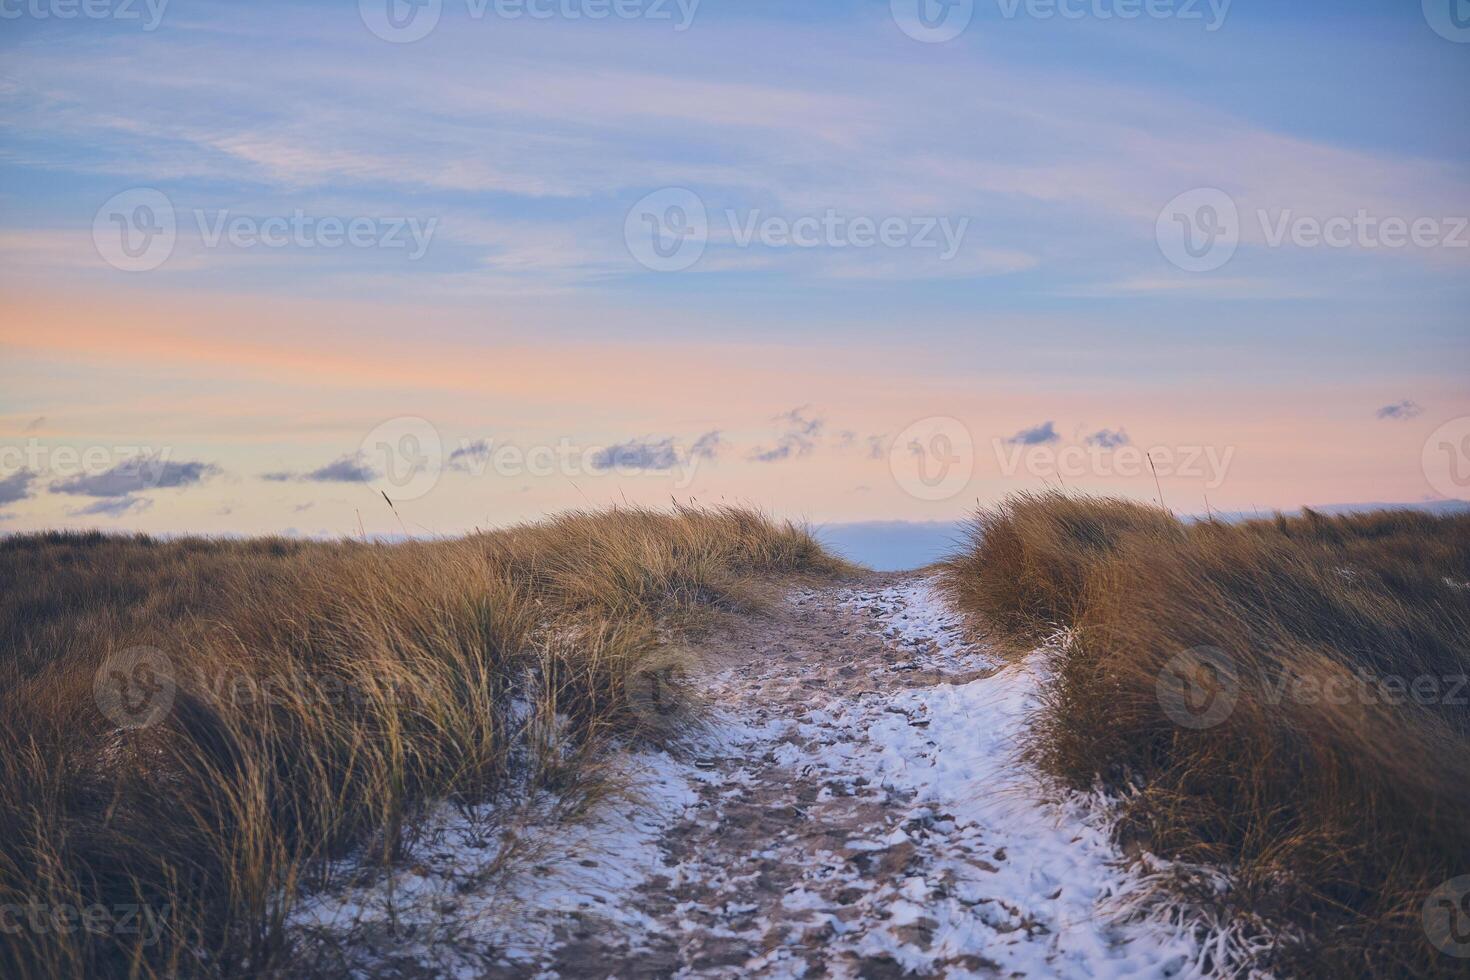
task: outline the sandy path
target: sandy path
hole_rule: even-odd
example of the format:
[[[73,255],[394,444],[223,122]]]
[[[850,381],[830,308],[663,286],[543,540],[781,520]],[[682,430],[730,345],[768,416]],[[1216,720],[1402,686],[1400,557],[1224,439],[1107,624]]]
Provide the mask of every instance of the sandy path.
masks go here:
[[[1115,924],[1118,899],[1136,887],[1095,814],[1076,799],[1054,799],[1014,761],[1041,678],[1038,661],[1006,666],[972,643],[927,578],[882,574],[819,589],[794,588],[763,613],[728,618],[699,644],[708,672],[696,679],[711,701],[709,732],[672,752],[628,754],[624,764],[637,801],[608,806],[592,821],[520,829],[543,846],[536,861],[509,878],[495,869],[494,814],[447,813],[427,830],[413,867],[382,882],[309,904],[296,919],[340,937],[343,971],[376,976],[558,976],[575,977],[894,976],[1173,977],[1196,975],[1201,950],[1187,929]]]
[[[1178,976],[1189,959],[1188,945],[1174,938],[1115,929],[1096,906],[1127,885],[1104,833],[1077,813],[1039,802],[1039,789],[1011,764],[1034,680],[965,641],[961,623],[939,602],[930,582],[915,576],[872,576],[856,586],[794,591],[768,614],[740,618],[703,644],[713,672],[705,681],[719,717],[714,736],[692,759],[695,798],[661,835],[661,863],[630,896],[649,924],[634,931],[593,927],[568,934],[553,969],[567,977],[686,975],[704,976]]]

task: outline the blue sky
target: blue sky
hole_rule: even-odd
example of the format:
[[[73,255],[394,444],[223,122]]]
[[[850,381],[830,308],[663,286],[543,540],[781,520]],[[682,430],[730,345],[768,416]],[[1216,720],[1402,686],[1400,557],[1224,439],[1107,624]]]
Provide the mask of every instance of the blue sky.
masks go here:
[[[734,457],[780,436],[779,415],[806,404],[832,431],[882,437],[927,414],[959,417],[981,445],[1055,417],[1060,431],[1126,426],[1137,438],[1259,447],[1260,466],[1238,484],[1239,506],[1432,496],[1417,463],[1427,431],[1467,414],[1469,249],[1453,244],[1454,218],[1470,214],[1469,46],[1439,35],[1419,3],[1152,2],[1168,16],[1119,19],[1130,0],[1070,0],[1056,17],[1044,1],[976,0],[968,27],[940,44],[909,37],[890,4],[623,0],[645,16],[603,19],[472,17],[467,0],[445,0],[435,29],[414,43],[389,43],[370,31],[373,3],[166,3],[153,31],[142,0],[137,19],[39,16],[67,0],[7,0],[0,26],[0,243],[8,318],[0,422],[70,445],[160,442],[246,482],[259,465],[307,472],[353,448],[382,415],[432,415],[462,440],[539,431],[610,443],[741,431]],[[1008,487],[1001,478],[940,504],[872,491],[864,503],[841,497],[875,482],[821,458],[825,442],[783,474],[738,458],[708,487],[821,518],[949,518]],[[412,248],[242,247],[206,240],[204,229],[233,216],[249,226],[293,214],[433,228],[418,258]],[[129,273],[100,260],[92,232],[106,201],[138,187],[162,193],[178,217],[177,242],[159,268]],[[1173,265],[1160,245],[1159,213],[1194,188],[1220,189],[1240,211],[1239,247],[1223,266],[1200,273]],[[641,266],[626,239],[630,210],[667,187],[692,192],[708,214],[707,242],[691,267],[666,272]],[[1403,248],[1269,244],[1270,222],[1361,214],[1434,223],[1433,244]],[[534,401],[489,397],[478,419],[433,384],[436,362],[482,363],[492,396],[503,349],[519,351],[565,385]],[[903,225],[896,246],[741,244],[740,227],[824,216]],[[360,382],[348,408],[309,380],[268,369],[347,351],[389,350],[413,380]],[[182,498],[147,510],[148,526],[223,529]],[[535,487],[513,503],[499,499],[489,518],[523,516],[577,499]],[[39,492],[6,512],[15,526],[54,523],[71,513]],[[729,369],[691,395],[647,389],[692,364]],[[929,226],[963,229],[952,256],[920,244]],[[1406,398],[1424,410],[1395,428],[1374,412]],[[278,501],[248,525],[269,529],[303,501]],[[166,411],[171,396],[198,421],[188,430]],[[470,520],[459,499],[445,525]],[[135,324],[110,331],[104,310]],[[600,0],[555,0],[581,12]]]

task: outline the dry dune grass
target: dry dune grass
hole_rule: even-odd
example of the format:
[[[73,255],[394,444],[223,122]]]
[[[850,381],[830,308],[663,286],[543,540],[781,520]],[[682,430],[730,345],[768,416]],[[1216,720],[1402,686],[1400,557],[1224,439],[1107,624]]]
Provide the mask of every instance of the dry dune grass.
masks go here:
[[[1034,753],[1046,768],[1078,788],[1102,783],[1127,793],[1121,833],[1168,855],[1233,867],[1240,887],[1227,901],[1297,929],[1307,941],[1280,950],[1276,965],[1289,975],[1350,976],[1465,975],[1470,965],[1431,946],[1422,922],[1425,903],[1438,884],[1470,872],[1470,711],[1465,679],[1470,665],[1470,517],[1438,518],[1408,511],[1330,518],[1316,514],[1236,524],[1183,524],[1163,511],[1127,502],[1050,493],[1015,497],[975,520],[970,549],[945,565],[945,583],[954,600],[983,616],[1002,640],[1029,647],[1052,638],[1057,681],[1042,712]]]
[[[677,666],[676,630],[700,607],[748,604],[758,580],[779,574],[842,572],[803,530],[738,509],[649,511],[619,508],[445,542],[399,544],[178,540],[49,534],[0,541],[0,909],[8,912],[0,945],[0,975],[8,977],[235,975],[272,971],[289,955],[282,925],[297,887],[312,882],[324,860],[355,849],[388,862],[411,848],[415,816],[435,800],[484,801],[515,783],[554,788],[574,800],[597,793],[596,756],[610,738],[661,737],[670,712],[650,712],[636,700],[649,675]],[[119,668],[136,700],[108,701],[113,672]]]

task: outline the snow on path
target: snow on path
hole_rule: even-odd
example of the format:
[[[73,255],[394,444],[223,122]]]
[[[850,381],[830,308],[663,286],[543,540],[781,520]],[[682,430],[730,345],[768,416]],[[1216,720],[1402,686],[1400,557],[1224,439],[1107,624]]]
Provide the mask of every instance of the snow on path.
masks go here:
[[[982,676],[957,684],[943,683],[876,696],[838,699],[812,709],[794,723],[815,748],[785,756],[789,766],[814,766],[827,773],[856,773],[909,801],[900,826],[874,846],[913,846],[918,853],[917,870],[874,883],[871,920],[846,934],[853,949],[864,956],[887,955],[906,971],[962,975],[966,964],[1032,977],[1169,977],[1181,975],[1198,952],[1189,941],[1146,926],[1116,927],[1102,905],[1132,888],[1104,825],[1080,805],[1045,802],[1040,786],[1015,759],[1042,676],[1038,658],[1003,669],[966,641],[962,621],[945,606],[930,579],[911,579],[885,589],[839,594],[839,604],[873,612],[900,647],[918,654],[904,669],[982,672]],[[933,940],[921,947],[906,925],[926,921]]]
[[[1142,889],[1110,842],[1104,821],[1079,798],[1049,791],[1015,760],[1044,673],[1038,657],[1008,667],[967,640],[962,621],[947,609],[930,579],[908,576],[869,587],[794,591],[780,610],[736,624],[723,652],[736,663],[706,678],[716,721],[701,740],[674,753],[631,753],[621,760],[637,801],[603,806],[594,820],[560,826],[550,819],[519,834],[542,845],[514,875],[500,871],[501,844],[487,837],[481,815],[450,810],[436,816],[411,866],[381,880],[311,900],[294,917],[296,928],[339,937],[351,953],[342,971],[360,975],[557,976],[863,976],[1185,977],[1197,975],[1201,952],[1192,928],[1117,921],[1116,908]]]

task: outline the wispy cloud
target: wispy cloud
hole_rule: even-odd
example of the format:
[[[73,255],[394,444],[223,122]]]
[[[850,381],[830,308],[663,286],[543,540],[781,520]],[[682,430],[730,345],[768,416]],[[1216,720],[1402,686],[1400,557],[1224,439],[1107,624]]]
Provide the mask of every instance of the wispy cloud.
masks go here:
[[[278,471],[261,474],[261,479],[272,482],[364,483],[368,483],[377,478],[378,474],[368,463],[361,453],[344,455],[316,469],[303,473],[298,473],[291,471]]]
[[[98,500],[84,507],[68,511],[69,515],[74,517],[91,516],[120,517],[129,513],[141,513],[151,508],[153,503],[152,499],[136,496],[124,496]]]
[[[776,416],[773,421],[783,424],[784,430],[773,447],[759,446],[751,450],[746,459],[755,462],[775,462],[811,453],[815,447],[817,438],[825,427],[825,419],[811,413],[811,405],[803,405]]]
[[[712,430],[698,437],[690,447],[689,453],[690,459],[716,459],[725,445],[720,430]]]
[[[1376,411],[1376,417],[1381,420],[1409,420],[1422,414],[1424,410],[1418,403],[1412,400],[1407,399],[1382,407]]]
[[[121,498],[143,491],[165,488],[180,488],[196,484],[221,472],[217,465],[197,461],[179,462],[165,461],[156,456],[138,456],[118,464],[108,470],[98,474],[84,474],[50,483],[49,489],[55,493],[96,497]]]
[[[671,470],[679,464],[679,457],[673,438],[669,437],[661,440],[632,439],[620,444],[604,448],[592,456],[592,468],[599,470],[624,469],[629,470],[649,470],[658,471]]]

